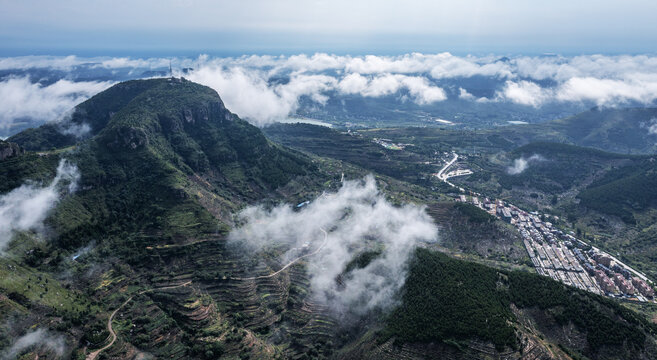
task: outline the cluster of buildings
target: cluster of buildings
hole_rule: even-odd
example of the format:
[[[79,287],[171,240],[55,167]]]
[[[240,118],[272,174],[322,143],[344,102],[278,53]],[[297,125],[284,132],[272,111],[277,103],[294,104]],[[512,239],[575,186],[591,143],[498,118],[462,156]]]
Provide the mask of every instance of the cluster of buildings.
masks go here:
[[[373,142],[382,146],[387,149],[392,150],[402,150],[407,146],[411,146],[414,144],[407,144],[395,143],[391,140],[389,139],[377,138],[373,138]]]
[[[653,299],[655,294],[654,289],[643,279],[637,276],[633,276],[632,272],[618,263],[616,260],[609,256],[592,249],[588,251],[589,259],[587,263],[586,270],[595,277],[604,291],[609,294],[620,294],[630,297],[643,297],[649,299]]]
[[[570,233],[566,233],[556,227],[550,222],[545,220],[546,216],[541,216],[536,212],[529,213],[501,200],[480,199],[476,196],[459,195],[457,201],[468,202],[513,225],[519,230],[531,261],[539,274],[550,277],[565,284],[595,293],[641,301],[653,301],[655,295],[654,290],[645,277],[608,254],[576,238]]]

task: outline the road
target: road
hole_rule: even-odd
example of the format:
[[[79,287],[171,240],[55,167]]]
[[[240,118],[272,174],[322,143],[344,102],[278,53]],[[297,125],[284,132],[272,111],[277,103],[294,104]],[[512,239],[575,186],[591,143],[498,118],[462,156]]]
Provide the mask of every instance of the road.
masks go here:
[[[321,246],[311,253],[300,256],[291,261],[280,269],[272,274],[245,278],[237,278],[231,277],[231,279],[240,281],[261,279],[273,277],[279,274],[300,260],[304,258],[312,256],[320,252],[324,248],[328,241],[328,233],[322,228],[320,228],[324,235],[324,240]],[[117,336],[113,328],[112,323],[113,319],[118,312],[120,310],[133,299],[134,296],[130,296],[126,301],[113,311],[108,320],[107,327],[111,337],[111,341],[106,345],[99,349],[98,349],[87,355],[86,360],[95,360],[98,355],[103,351],[111,347],[115,343]],[[162,288],[144,290],[138,293],[140,295],[150,291],[171,289],[189,285],[193,282],[189,281],[185,283],[173,286],[161,287]]]
[[[458,187],[449,181],[447,177],[444,173],[446,170],[456,162],[458,158],[458,154],[454,153],[453,154],[454,156],[452,160],[451,160],[437,173],[437,177],[444,182],[452,187],[456,188],[460,191],[463,192],[465,191],[462,187]]]
[[[103,351],[107,349],[113,345],[117,338],[117,336],[113,329],[112,323],[113,319],[119,310],[132,300],[134,296],[130,296],[126,301],[113,311],[108,320],[107,327],[108,331],[110,332],[111,340],[108,344],[103,347],[99,349],[94,351],[88,355],[87,354],[86,360],[93,360]],[[155,289],[144,290],[138,293],[140,295],[150,291],[159,290],[171,289],[189,285],[192,281],[187,282],[179,285],[163,287]]]
[[[287,264],[277,271],[271,274],[244,278],[232,277],[229,279],[241,281],[261,279],[273,277],[277,275],[300,260],[304,258],[312,256],[320,252],[327,243],[328,237],[328,233],[322,228],[320,228],[324,235],[324,241],[321,246],[317,248],[314,252],[303,255],[298,257],[291,261]]]
[[[440,170],[437,174],[437,176],[439,179],[444,181],[447,182],[446,178],[443,174],[453,163],[457,161],[458,157],[458,154],[454,153],[453,153],[454,156],[452,160],[451,160],[442,168]]]

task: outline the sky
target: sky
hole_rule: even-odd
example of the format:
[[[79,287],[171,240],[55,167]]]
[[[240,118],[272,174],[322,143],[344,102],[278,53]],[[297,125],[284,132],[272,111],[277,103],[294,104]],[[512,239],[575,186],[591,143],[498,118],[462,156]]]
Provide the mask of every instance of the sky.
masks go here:
[[[656,53],[657,49],[656,1],[576,0],[500,0],[492,1],[472,0],[450,1],[437,0],[377,1],[341,0],[323,1],[284,0],[280,1],[258,0],[224,1],[196,0],[58,0],[0,0],[0,56],[35,55],[97,55],[116,56],[195,55],[201,53],[223,56],[243,54],[289,54],[324,52],[360,55],[365,54],[390,55],[411,52],[436,52],[449,51],[456,54],[499,53],[536,54],[554,52],[567,55],[594,53],[616,54]]]

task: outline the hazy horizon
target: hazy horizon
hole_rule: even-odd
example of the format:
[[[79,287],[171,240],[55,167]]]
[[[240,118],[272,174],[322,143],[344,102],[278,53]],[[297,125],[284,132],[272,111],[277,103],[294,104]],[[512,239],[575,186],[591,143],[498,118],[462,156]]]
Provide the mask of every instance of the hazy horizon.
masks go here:
[[[657,3],[633,0],[620,5],[613,1],[554,1],[547,3],[534,3],[511,0],[492,2],[470,0],[457,3],[438,1],[427,2],[415,0],[399,4],[387,1],[372,3],[365,1],[317,1],[309,2],[293,0],[270,2],[259,0],[236,2],[196,0],[177,0],[128,2],[122,1],[66,1],[52,2],[37,0],[14,2],[3,0],[0,4],[0,26],[1,56],[35,55],[126,56],[192,56],[202,53],[218,56],[233,56],[239,54],[266,54],[271,55],[325,52],[343,55],[396,55],[408,52],[451,52],[457,55],[558,53],[564,55],[589,54],[644,54],[657,52],[657,35],[652,14],[657,13]]]

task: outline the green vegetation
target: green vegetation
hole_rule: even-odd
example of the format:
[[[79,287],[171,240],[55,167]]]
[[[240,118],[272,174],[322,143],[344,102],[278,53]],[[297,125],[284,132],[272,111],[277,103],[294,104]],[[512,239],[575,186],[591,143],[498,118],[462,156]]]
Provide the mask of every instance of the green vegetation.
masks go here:
[[[420,184],[428,184],[426,174],[431,172],[433,168],[431,165],[424,163],[420,157],[411,152],[391,150],[387,149],[356,133],[344,133],[325,127],[306,124],[276,124],[263,129],[268,136],[284,145],[292,147],[324,157],[328,157],[352,163],[375,172],[413,183]]]
[[[612,170],[600,179],[594,182],[578,194],[583,206],[611,215],[617,216],[627,223],[634,224],[636,220],[632,212],[643,211],[657,202],[657,165],[654,164],[654,160],[650,159],[634,166],[628,166]]]
[[[519,326],[510,308],[511,303],[520,308],[539,308],[544,316],[563,326],[572,324],[587,337],[586,348],[576,349],[593,358],[600,350],[611,351],[621,358],[634,357],[644,349],[646,334],[655,334],[657,326],[611,300],[566,286],[551,279],[534,274],[515,271],[503,271],[450,258],[444,254],[423,249],[418,249],[409,269],[409,273],[403,290],[402,305],[394,311],[388,319],[383,338],[393,337],[402,342],[458,341],[475,337],[492,343],[499,349],[506,347],[516,348],[518,344],[514,329]]]
[[[22,185],[25,181],[30,180],[36,183],[47,183],[54,177],[59,160],[59,156],[55,155],[42,156],[32,153],[28,153],[7,159],[0,162],[0,193],[4,193]]]
[[[394,336],[401,342],[422,342],[469,339],[474,337],[493,342],[500,351],[507,346],[516,348],[516,340],[513,328],[506,323],[513,317],[502,289],[498,289],[497,282],[502,280],[496,270],[481,265],[454,260],[443,254],[423,249],[419,249],[410,265],[408,276],[403,289],[402,304],[388,319],[385,333],[386,337]]]
[[[485,211],[469,203],[456,203],[454,206],[457,210],[467,217],[471,221],[477,223],[487,223],[492,222],[496,220],[496,218]]]
[[[640,157],[608,153],[599,150],[564,144],[539,142],[529,144],[515,149],[507,155],[509,161],[521,158],[527,159],[535,155],[541,156],[539,160],[535,160],[530,163],[525,171],[519,174],[508,174],[505,168],[498,169],[498,181],[502,188],[510,190],[514,187],[525,187],[548,194],[555,194],[567,191],[574,187],[583,185],[598,173],[614,165],[624,165],[633,161],[638,161]]]

